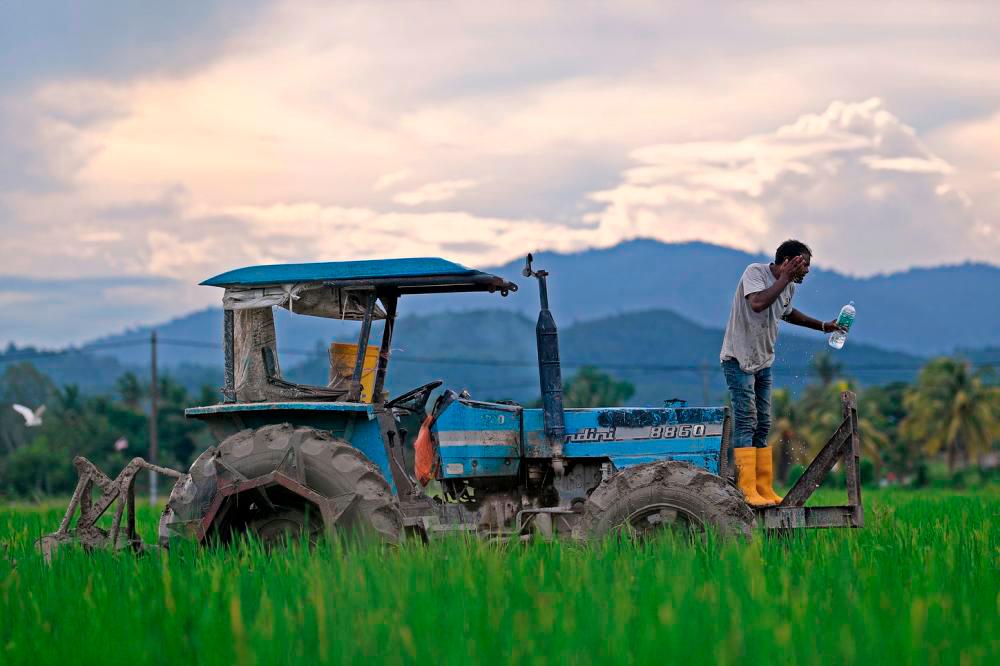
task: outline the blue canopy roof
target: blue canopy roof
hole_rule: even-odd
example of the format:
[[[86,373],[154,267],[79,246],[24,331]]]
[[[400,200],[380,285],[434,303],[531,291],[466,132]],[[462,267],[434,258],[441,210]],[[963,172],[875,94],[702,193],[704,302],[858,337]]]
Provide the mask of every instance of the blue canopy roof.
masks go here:
[[[439,291],[515,291],[517,286],[499,277],[463,266],[440,258],[427,257],[396,259],[250,266],[229,271],[205,280],[201,285],[227,287],[258,287],[302,283],[321,283],[339,286],[364,285],[397,287],[411,293]]]

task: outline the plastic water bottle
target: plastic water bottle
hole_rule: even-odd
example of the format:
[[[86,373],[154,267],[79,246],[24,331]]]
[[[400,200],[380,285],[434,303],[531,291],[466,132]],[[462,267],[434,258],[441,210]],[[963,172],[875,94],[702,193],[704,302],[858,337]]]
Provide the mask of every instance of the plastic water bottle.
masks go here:
[[[837,324],[849,329],[853,323],[856,313],[853,300],[842,308],[837,319]],[[838,330],[833,332],[830,336],[829,341],[829,346],[835,349],[841,349],[845,344],[847,337],[847,332],[842,332]]]

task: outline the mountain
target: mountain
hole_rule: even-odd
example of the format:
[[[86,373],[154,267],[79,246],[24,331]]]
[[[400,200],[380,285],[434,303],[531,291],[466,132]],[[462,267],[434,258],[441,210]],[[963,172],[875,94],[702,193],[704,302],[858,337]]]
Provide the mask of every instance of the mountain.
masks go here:
[[[30,363],[53,380],[56,385],[74,384],[87,394],[106,393],[114,391],[118,380],[126,372],[134,372],[144,381],[149,377],[149,353],[147,344],[142,363],[125,363],[117,358],[99,354],[93,351],[83,351],[75,349],[56,351],[37,350],[31,347],[19,348],[12,346],[0,352],[0,376],[9,367],[22,363]],[[176,364],[169,368],[161,368],[161,375],[169,374],[171,378],[194,392],[205,385],[221,386],[222,366],[185,363]]]
[[[158,337],[158,361],[165,367],[174,367],[185,363],[213,366],[221,363],[221,347],[223,331],[223,316],[221,308],[206,308],[166,322],[155,327]],[[356,336],[356,324],[322,318],[294,315],[280,308],[275,308],[274,313],[279,342],[284,350],[312,350],[319,340],[339,339],[350,334]],[[103,356],[112,356],[124,364],[148,365],[150,353],[149,343],[152,327],[141,327],[98,339],[81,347],[81,351],[90,351]]]
[[[834,319],[843,304],[853,300],[859,313],[850,336],[855,340],[919,355],[948,354],[959,348],[977,348],[1000,344],[1000,309],[996,295],[1000,290],[1000,266],[968,263],[961,265],[914,269],[904,272],[860,278],[814,267],[797,291],[794,305],[803,312],[822,319]],[[646,309],[669,309],[707,327],[724,327],[736,285],[747,263],[770,261],[769,257],[700,242],[671,244],[641,238],[608,248],[566,254],[550,252],[535,253],[534,266],[549,271],[548,287],[554,315],[562,324]],[[530,314],[537,312],[538,300],[534,279],[522,277],[523,261],[517,260],[501,266],[483,269],[514,281],[522,288],[505,299],[496,297],[491,305]],[[422,312],[470,308],[470,295],[430,297],[420,305]],[[478,296],[474,307],[483,307],[482,296]],[[813,258],[822,266],[822,255]]]
[[[538,393],[537,357],[534,334],[535,322],[518,313],[500,310],[478,310],[462,312],[404,316],[397,321],[392,346],[392,356],[387,386],[391,394],[396,394],[435,379],[443,379],[446,386],[459,390],[466,388],[480,398],[524,398]],[[316,384],[326,383],[329,365],[325,354],[291,360],[285,372],[294,381]],[[377,344],[381,331],[377,331],[372,340]]]
[[[456,391],[466,387],[475,398],[532,401],[539,394],[534,320],[518,312],[494,309],[403,316],[398,320],[387,387],[391,395],[439,378]],[[560,344],[565,379],[587,364],[632,383],[637,388],[631,404],[657,405],[667,398],[683,398],[694,404],[717,404],[724,400],[725,386],[717,360],[723,329],[703,326],[668,310],[650,310],[606,317],[560,326]],[[90,352],[49,355],[34,361],[58,383],[75,382],[92,391],[112,390],[117,376],[130,369],[145,377],[148,370],[148,344],[120,348],[140,351],[140,363],[130,364]],[[833,358],[844,366],[845,372],[866,384],[912,379],[924,359],[850,340]],[[282,318],[280,335],[302,346],[281,345],[278,356],[286,378],[305,383],[326,384],[330,365],[324,347],[303,342],[317,331],[309,327],[325,320],[299,316],[290,321]],[[795,336],[785,326],[779,339],[775,385],[799,389],[810,379],[810,366],[815,355],[828,350],[823,335]],[[162,370],[191,389],[222,383],[220,348],[175,347],[161,330],[162,350],[188,355],[187,362]],[[26,357],[25,349],[0,354],[0,368],[5,360]],[[374,328],[373,342],[380,340],[380,327]],[[206,358],[205,365],[193,364],[193,360]],[[303,333],[296,324],[307,324]]]
[[[704,327],[668,310],[650,310],[580,322],[560,328],[560,347],[564,380],[579,368],[589,364],[633,384],[637,391],[630,404],[657,405],[667,398],[679,397],[693,404],[716,404],[724,400],[725,386],[718,359],[723,329]],[[480,399],[534,400],[539,394],[534,321],[519,313],[499,310],[488,310],[401,317],[394,340],[388,387],[392,395],[435,379],[443,379],[448,387],[467,390]],[[851,341],[835,358],[849,375],[866,384],[912,379],[924,359]],[[828,350],[823,335],[804,337],[787,334],[787,328],[779,339],[775,384],[800,389],[810,378],[810,366],[815,356]],[[326,382],[328,364],[323,354],[286,367],[285,374],[296,381],[317,384]]]
[[[535,254],[535,266],[550,272],[548,284],[553,313],[561,326],[632,312],[655,309],[670,310],[707,328],[724,327],[735,287],[747,264],[768,258],[706,243],[669,244],[639,239],[608,248],[565,254],[545,252]],[[852,277],[814,267],[796,293],[795,306],[809,315],[832,320],[843,304],[852,299],[859,313],[851,333],[851,340],[922,356],[1000,345],[1000,307],[996,306],[1000,283],[1000,267],[980,263],[921,269],[866,278]],[[515,261],[501,266],[483,269],[516,282],[521,289],[505,298],[497,294],[458,294],[401,299],[400,315],[503,309],[535,318],[539,304],[535,280],[521,276],[522,261]],[[200,342],[208,347],[163,344],[159,353],[166,367],[182,363],[216,363],[223,321],[219,310],[210,307],[156,326],[161,339]],[[353,326],[341,322],[293,315],[276,308],[276,320],[281,344],[288,349],[311,349],[318,342],[353,336]],[[82,349],[104,347],[100,353],[113,355],[124,363],[146,363],[149,349],[131,342],[149,337],[147,326],[96,340]]]

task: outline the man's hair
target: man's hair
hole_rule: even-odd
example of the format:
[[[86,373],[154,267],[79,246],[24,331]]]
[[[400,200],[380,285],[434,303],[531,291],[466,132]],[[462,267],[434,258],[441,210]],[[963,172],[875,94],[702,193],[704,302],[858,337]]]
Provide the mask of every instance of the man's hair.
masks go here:
[[[807,245],[797,240],[790,239],[780,244],[776,250],[775,259],[775,264],[779,265],[788,259],[805,254],[812,256],[812,251]]]

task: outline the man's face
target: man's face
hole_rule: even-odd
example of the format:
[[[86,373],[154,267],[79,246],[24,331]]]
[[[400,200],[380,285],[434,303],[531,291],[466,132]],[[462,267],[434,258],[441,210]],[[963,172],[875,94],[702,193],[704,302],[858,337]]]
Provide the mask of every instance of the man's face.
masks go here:
[[[800,255],[803,260],[802,268],[793,277],[793,281],[798,284],[801,284],[808,273],[810,269],[811,255],[803,253],[805,254]]]

